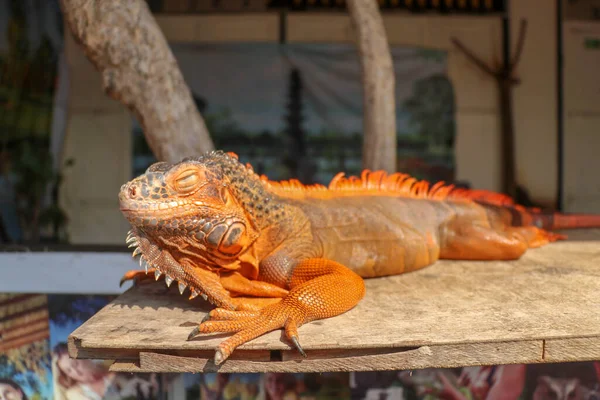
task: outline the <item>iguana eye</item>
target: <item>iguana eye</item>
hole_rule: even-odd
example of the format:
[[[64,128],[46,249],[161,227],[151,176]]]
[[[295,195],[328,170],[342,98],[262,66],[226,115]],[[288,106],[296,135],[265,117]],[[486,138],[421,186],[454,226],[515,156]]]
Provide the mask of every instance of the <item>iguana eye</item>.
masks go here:
[[[179,175],[175,181],[176,188],[179,192],[188,193],[196,189],[197,185],[200,181],[200,177],[197,171],[192,170],[188,170],[183,172]]]

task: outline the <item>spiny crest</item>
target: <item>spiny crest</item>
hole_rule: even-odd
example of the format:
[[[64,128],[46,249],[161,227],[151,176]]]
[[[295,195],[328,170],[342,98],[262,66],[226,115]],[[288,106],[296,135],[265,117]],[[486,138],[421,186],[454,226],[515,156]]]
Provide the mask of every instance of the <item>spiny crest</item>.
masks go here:
[[[385,195],[438,200],[451,199],[460,199],[483,202],[493,205],[521,209],[526,209],[516,204],[512,198],[504,194],[483,190],[460,188],[442,181],[432,184],[425,180],[419,180],[409,174],[397,172],[389,174],[384,171],[376,171],[364,170],[360,176],[347,176],[342,172],[335,175],[328,186],[317,184],[306,185],[295,179],[279,181],[273,181],[264,175],[260,175],[260,181],[271,191],[283,197],[300,198],[330,198],[344,196],[367,195]],[[254,174],[251,164],[245,164],[247,171]],[[238,155],[230,152],[226,155],[238,160]],[[531,208],[529,212],[535,212],[539,209]]]
[[[198,156],[192,156],[183,158],[180,162],[175,164],[169,165],[171,167],[174,165],[191,161],[194,162],[198,162],[203,164],[210,168],[215,166],[222,170],[227,170],[233,168],[238,168],[241,166],[243,170],[243,165],[240,165],[237,154],[230,152],[225,152],[221,150],[214,150]]]
[[[327,186],[319,184],[305,185],[294,179],[279,182],[271,181],[265,176],[261,176],[262,182],[275,192],[287,197],[300,197],[323,198],[360,195],[388,195],[421,198],[444,199],[454,189],[453,185],[445,185],[442,181],[431,186],[428,181],[418,180],[406,173],[398,173],[388,174],[384,171],[376,171],[364,170],[360,176],[350,176],[346,177],[344,173],[338,173]]]
[[[417,179],[406,173],[397,173],[389,174],[384,171],[376,171],[364,170],[360,176],[347,176],[343,173],[338,173],[327,186],[319,184],[305,185],[294,179],[286,181],[270,181],[265,175],[261,176],[261,181],[272,190],[286,197],[297,197],[326,198],[343,196],[366,195],[384,195],[436,199],[444,199],[450,197],[456,189],[454,185],[447,185],[443,182],[439,182],[432,185],[427,181]]]
[[[240,162],[237,154],[233,152],[224,152],[220,150],[210,152],[206,155],[196,159],[196,160],[205,162],[208,165],[213,164],[218,164],[224,174],[233,177],[236,175],[240,178],[248,178],[252,176],[258,178],[258,175],[254,172],[253,168],[249,163],[243,164]]]
[[[330,198],[344,196],[366,195],[393,196],[438,200],[451,199],[459,199],[483,202],[497,206],[523,208],[514,203],[513,199],[506,195],[486,190],[476,190],[456,187],[452,184],[447,184],[442,181],[432,184],[424,180],[419,180],[407,173],[397,173],[389,174],[384,171],[376,171],[364,170],[360,176],[350,176],[346,177],[344,173],[338,173],[327,186],[319,184],[305,185],[295,179],[284,181],[271,181],[264,175],[260,177],[262,182],[274,192],[284,197],[301,198]]]

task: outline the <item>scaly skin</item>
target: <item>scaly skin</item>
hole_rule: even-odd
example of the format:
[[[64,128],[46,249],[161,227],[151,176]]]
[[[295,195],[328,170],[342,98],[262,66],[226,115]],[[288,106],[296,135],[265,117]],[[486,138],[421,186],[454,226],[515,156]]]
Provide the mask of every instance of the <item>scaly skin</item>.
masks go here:
[[[132,226],[127,241],[150,271],[129,271],[121,281],[142,278],[148,272],[158,280],[162,275],[168,285],[177,280],[180,294],[189,289],[190,299],[200,295],[217,306],[199,326],[190,333],[189,340],[199,333],[230,332],[234,334],[219,345],[215,355],[215,363],[220,364],[240,345],[272,330],[283,328],[287,337],[304,356],[297,329],[305,323],[342,314],[355,306],[365,295],[364,278],[399,274],[425,267],[440,259],[510,260],[519,258],[528,248],[540,246],[564,237],[541,229],[600,225],[598,216],[565,216],[524,209],[502,195],[481,191],[467,191],[437,184],[431,187],[406,175],[365,171],[360,178],[335,177],[329,186],[304,186],[296,181],[272,182],[255,174],[250,167],[240,164],[235,155],[214,152],[200,157],[186,159],[177,164],[155,163],[141,176],[123,185],[119,194],[121,210]]]

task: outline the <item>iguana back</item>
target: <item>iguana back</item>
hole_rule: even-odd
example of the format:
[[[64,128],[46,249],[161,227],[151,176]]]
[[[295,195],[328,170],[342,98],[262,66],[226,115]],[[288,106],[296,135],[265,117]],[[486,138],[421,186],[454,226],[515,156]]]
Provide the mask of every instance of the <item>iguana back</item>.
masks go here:
[[[418,181],[406,174],[364,171],[360,177],[345,178],[343,174],[338,174],[327,187],[320,185],[302,185],[299,181],[272,182],[263,176],[262,180],[272,193],[280,198],[286,207],[297,208],[307,218],[306,229],[311,231],[317,256],[339,262],[365,278],[399,274],[427,266],[441,258],[452,259],[506,260],[518,258],[529,248],[536,247],[567,236],[550,232],[546,229],[600,226],[600,217],[592,215],[567,215],[543,212],[534,208],[528,209],[515,204],[509,197],[493,192],[456,188],[441,182],[431,186],[426,181]]]
[[[409,271],[431,264],[439,258],[440,250],[440,227],[456,215],[454,208],[442,201],[386,196],[359,196],[326,199],[308,199],[291,201],[307,215],[315,242],[320,249],[319,255],[324,258],[333,260],[346,266],[365,278],[397,274]]]

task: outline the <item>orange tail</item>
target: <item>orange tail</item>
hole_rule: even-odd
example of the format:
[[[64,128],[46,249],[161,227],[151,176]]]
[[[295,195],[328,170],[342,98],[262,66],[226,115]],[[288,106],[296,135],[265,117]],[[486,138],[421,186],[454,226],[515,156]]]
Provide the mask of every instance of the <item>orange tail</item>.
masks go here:
[[[600,228],[600,215],[588,214],[568,214],[549,211],[543,211],[537,208],[528,208],[517,205],[505,205],[501,207],[509,210],[512,216],[512,226],[534,226],[546,230],[578,229],[593,228]]]
[[[522,225],[530,225],[539,227],[548,230],[573,229],[596,228],[600,228],[600,215],[586,214],[567,214],[551,212],[530,211],[528,210],[524,212],[520,211],[522,218]]]
[[[534,226],[547,230],[575,229],[596,228],[600,228],[600,215],[590,214],[568,214],[549,211],[543,211],[538,208],[527,208],[517,204],[508,196],[498,193],[485,190],[455,189],[451,192],[451,196],[458,197],[466,197],[483,204],[504,208],[510,211],[512,215],[512,226]]]

